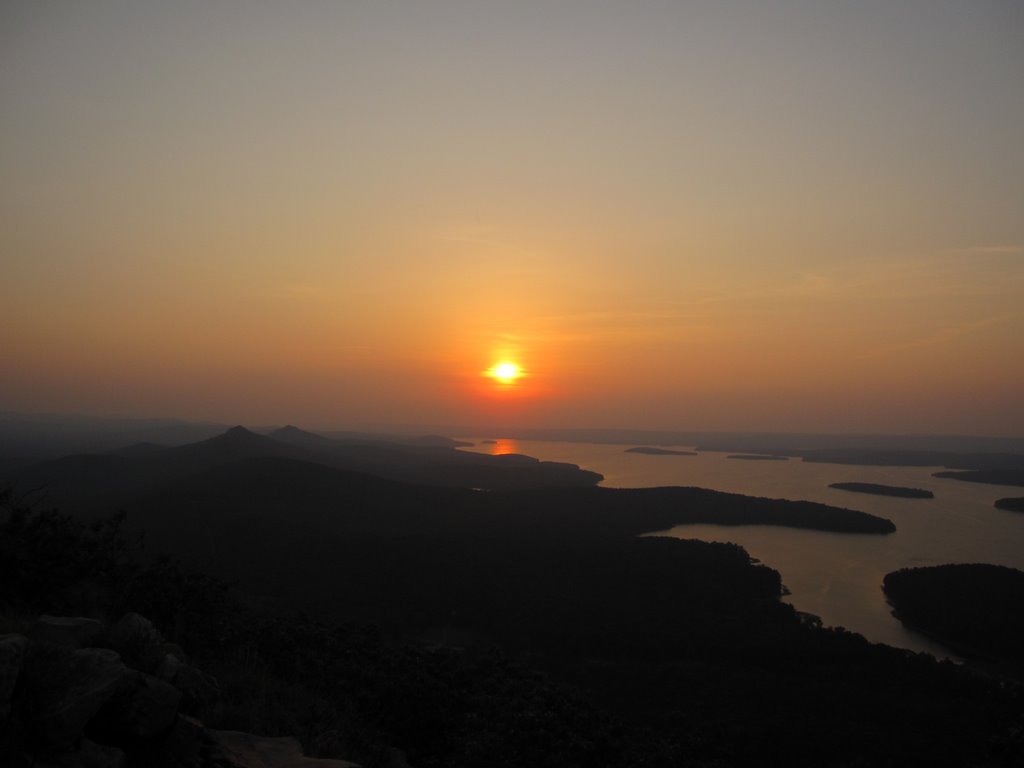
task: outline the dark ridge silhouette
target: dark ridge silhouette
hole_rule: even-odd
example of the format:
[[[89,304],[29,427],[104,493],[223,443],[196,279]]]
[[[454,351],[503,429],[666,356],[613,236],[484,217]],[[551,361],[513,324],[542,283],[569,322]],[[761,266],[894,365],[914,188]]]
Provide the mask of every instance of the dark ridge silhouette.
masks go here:
[[[342,442],[372,443],[439,448],[453,448],[470,446],[471,443],[436,434],[400,434],[378,433],[343,431],[329,431],[316,433],[330,439]]]
[[[141,442],[109,452],[115,455],[129,457],[147,455],[166,449],[169,446],[148,442]]]
[[[473,446],[472,442],[453,439],[445,436],[439,435],[430,434],[405,438],[403,442],[410,445],[417,445],[427,447],[445,447],[452,448]]]
[[[558,488],[500,492],[413,486],[296,460],[261,458],[231,463],[154,488],[130,501],[128,524],[133,533],[145,532],[148,547],[170,552],[275,603],[338,619],[376,622],[407,638],[450,623],[453,603],[465,619],[471,611],[482,611],[476,624],[508,637],[517,633],[506,603],[513,592],[527,602],[544,593],[544,574],[560,573],[560,557],[576,558],[572,552],[689,522],[784,525],[853,533],[886,533],[895,529],[890,521],[857,512],[811,503],[752,498],[692,488],[634,489]],[[630,544],[640,559],[671,544]],[[608,554],[603,565],[614,580],[622,550],[620,555]],[[533,582],[512,575],[538,569]],[[627,622],[615,632],[635,632],[635,623]]]
[[[169,510],[172,519],[187,509],[202,509],[204,517],[214,517],[218,505],[271,515],[279,508],[298,518],[289,495],[298,495],[306,509],[321,510],[341,530],[346,510],[374,511],[374,525],[410,531],[435,532],[458,528],[479,533],[500,532],[507,536],[534,530],[570,536],[633,535],[688,523],[780,525],[849,533],[888,533],[896,529],[890,521],[865,513],[811,502],[761,499],[694,488],[609,489],[590,486],[527,488],[514,492],[483,492],[461,488],[416,486],[307,459],[307,450],[237,429],[212,440],[136,458],[103,455],[70,457],[35,467],[23,480],[46,488],[50,501],[81,499],[76,508],[86,510],[129,506],[145,510],[154,499],[168,499],[190,490],[193,497],[179,510]],[[460,457],[487,460],[465,464],[467,485],[506,480],[506,473],[523,473],[526,480],[544,479],[553,470],[556,478],[581,472],[518,455],[488,456],[445,451]],[[414,476],[432,464],[411,464],[408,472],[401,464],[391,470],[394,477]],[[382,452],[372,467],[397,454],[391,448],[372,448]],[[418,448],[412,459],[420,460]]]
[[[922,568],[903,569],[886,575],[883,584],[886,596],[894,608],[896,616],[910,627],[931,635],[963,655],[997,663],[1019,675],[1024,671],[1024,614],[1020,611],[1024,602],[1024,571],[990,564],[951,564]]]
[[[806,462],[885,466],[938,466],[970,470],[1017,470],[1024,471],[1024,454],[1014,453],[958,453],[934,451],[888,450],[879,449],[858,450],[824,449],[812,451],[803,451],[798,453]]]
[[[270,437],[256,433],[238,424],[217,436],[200,442],[169,448],[161,454],[157,454],[155,458],[163,463],[170,463],[184,468],[213,466],[229,461],[262,456],[275,456],[299,458],[312,456],[312,452],[295,450],[295,447]]]
[[[750,454],[735,454],[727,456],[728,459],[755,461],[784,461],[788,460],[788,457],[783,455],[772,455]]]
[[[648,455],[663,456],[675,455],[680,456],[693,456],[698,455],[696,451],[680,450],[676,450],[654,447],[641,447],[627,448],[624,452]]]
[[[934,438],[933,443],[963,446],[964,450],[932,450],[920,448],[853,445],[842,447],[823,445],[819,447],[795,447],[802,442],[798,437],[768,436],[741,439],[729,438],[697,443],[697,451],[729,451],[755,454],[758,449],[771,452],[771,455],[798,458],[809,463],[828,463],[848,465],[887,466],[934,466],[968,470],[1024,470],[1024,452],[970,452],[969,447],[987,444],[1012,446],[1022,451],[1020,440],[987,438]],[[837,445],[860,442],[853,436],[823,436],[810,442],[817,445],[831,438]],[[928,444],[928,439],[876,438],[881,442],[916,444]]]
[[[999,509],[1017,512],[1024,512],[1024,498],[1018,497],[1006,498],[999,499],[994,502],[994,506]]]
[[[319,433],[301,429],[292,425],[287,425],[271,432],[270,437],[293,444],[322,448],[341,443],[356,444],[391,445],[412,446],[436,448],[446,448],[469,447],[471,443],[433,434],[404,437],[376,435],[365,433]]]
[[[922,489],[861,482],[840,482],[830,484],[828,487],[853,492],[894,497],[927,499],[934,498],[933,492]]]
[[[270,437],[279,441],[293,445],[323,449],[329,447],[333,442],[331,439],[322,435],[301,429],[292,425],[287,425],[270,433]]]
[[[163,445],[179,445],[206,439],[223,432],[228,425],[191,422],[173,419],[105,419],[78,415],[0,414],[0,457],[20,456],[38,461],[73,454],[115,451],[128,445],[147,442]]]
[[[16,468],[11,473],[15,488],[23,493],[40,489],[48,503],[100,510],[112,508],[143,493],[148,486],[173,480],[242,459],[268,457],[298,460],[380,476],[399,481],[429,485],[494,489],[595,485],[603,477],[568,463],[544,462],[518,455],[493,456],[461,451],[446,447],[404,445],[379,442],[334,440],[293,428],[283,428],[272,438],[238,426],[210,439],[171,448],[97,455],[76,455]]]
[[[955,479],[963,481],[998,485],[1015,486],[1024,486],[1024,468],[1017,469],[1001,469],[966,471],[944,471],[933,473],[935,477]]]

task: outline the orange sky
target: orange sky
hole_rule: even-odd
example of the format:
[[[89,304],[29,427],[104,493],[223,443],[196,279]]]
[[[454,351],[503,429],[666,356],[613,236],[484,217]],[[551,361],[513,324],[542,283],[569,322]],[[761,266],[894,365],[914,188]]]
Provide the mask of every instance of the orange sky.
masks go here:
[[[0,164],[0,410],[149,415],[330,427],[423,423],[743,430],[931,432],[1024,435],[1024,10],[1016,3],[909,2],[893,8],[792,3],[481,4],[454,2],[313,4],[293,12],[276,3],[219,3],[210,8],[133,7],[112,3],[6,6],[0,12]],[[506,357],[528,374],[506,387],[481,374]]]

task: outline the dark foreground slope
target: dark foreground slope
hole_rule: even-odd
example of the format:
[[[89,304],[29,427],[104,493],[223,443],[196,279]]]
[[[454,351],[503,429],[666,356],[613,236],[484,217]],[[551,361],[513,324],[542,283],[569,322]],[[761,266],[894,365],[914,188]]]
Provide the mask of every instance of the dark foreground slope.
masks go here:
[[[186,574],[167,560],[143,567],[130,563],[115,524],[88,529],[68,518],[40,513],[7,518],[0,526],[0,612],[11,621],[28,612],[105,615],[131,609],[145,613],[221,682],[227,705],[201,715],[208,727],[297,736],[308,754],[346,758],[384,768],[399,748],[416,768],[435,766],[685,766],[1016,765],[1023,753],[1013,734],[1021,713],[1017,694],[947,664],[867,643],[857,635],[808,627],[779,599],[779,576],[731,545],[606,534],[576,538],[530,529],[488,536],[480,532],[406,533],[383,523],[333,538],[302,528],[302,485],[276,517],[225,506],[207,517],[232,516],[245,523],[219,542],[221,561],[241,576],[246,604],[282,597],[308,614],[255,615],[207,577]],[[386,641],[372,629],[337,624],[349,610],[389,629],[393,638],[419,636],[420,643]],[[201,524],[184,516],[180,522],[198,538],[206,534]],[[407,519],[431,515],[426,509],[395,510]],[[378,507],[369,517],[388,517],[388,510]]]
[[[886,575],[884,581],[885,592],[898,617],[907,624],[934,636],[964,655],[993,662],[1013,671],[1019,676],[1024,672],[1024,614],[1020,611],[1024,603],[1024,571],[988,564],[951,564],[922,568],[904,569]]]
[[[452,627],[486,639],[513,637],[527,645],[531,636],[549,632],[548,613],[569,616],[585,610],[608,617],[600,599],[571,601],[584,585],[629,591],[636,616],[609,618],[591,638],[643,631],[656,643],[659,623],[679,621],[684,615],[668,608],[655,610],[650,601],[662,600],[680,562],[693,568],[684,583],[699,586],[692,598],[727,604],[739,580],[752,579],[761,586],[753,591],[773,605],[780,589],[775,572],[747,568],[749,558],[737,547],[635,537],[641,533],[689,522],[792,525],[839,531],[885,533],[892,529],[889,521],[853,511],[817,504],[752,498],[692,488],[635,489],[557,488],[509,492],[417,487],[294,460],[264,458],[241,461],[201,473],[134,499],[128,521],[131,530],[145,533],[149,547],[170,551],[193,566],[234,580],[269,603],[301,608],[322,616],[378,623],[399,637],[418,637]],[[578,647],[594,624],[562,622],[555,633]],[[700,577],[703,553],[710,551],[715,562],[736,569],[710,580]],[[543,604],[530,596],[564,594],[538,619]],[[532,615],[517,613],[516,600],[533,603]],[[699,622],[689,629],[698,636]],[[620,583],[621,573],[633,575]]]
[[[505,492],[410,485],[288,456],[255,456],[243,455],[148,479],[125,494],[127,540],[109,525],[90,532],[71,519],[30,515],[0,529],[0,594],[4,613],[104,614],[132,608],[148,615],[221,681],[230,702],[209,727],[295,735],[309,754],[357,759],[366,766],[386,766],[390,747],[404,751],[411,766],[686,766],[1013,765],[1023,754],[1012,733],[1021,715],[1017,694],[945,663],[869,643],[845,631],[815,629],[780,600],[781,577],[736,546],[635,535],[685,522],[770,523],[855,532],[888,532],[889,521],[824,505],[751,498],[697,489],[537,488]],[[146,534],[140,557],[165,550],[235,585],[230,596],[208,577],[189,576],[168,562],[136,567],[123,562],[139,534]]]

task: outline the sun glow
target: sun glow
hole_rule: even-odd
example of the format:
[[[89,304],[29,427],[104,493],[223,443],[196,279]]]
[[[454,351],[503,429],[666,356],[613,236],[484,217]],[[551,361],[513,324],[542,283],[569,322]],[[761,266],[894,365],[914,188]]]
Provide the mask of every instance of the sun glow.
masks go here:
[[[494,365],[486,371],[486,375],[503,384],[510,384],[523,375],[523,370],[518,364],[507,361],[502,361]]]

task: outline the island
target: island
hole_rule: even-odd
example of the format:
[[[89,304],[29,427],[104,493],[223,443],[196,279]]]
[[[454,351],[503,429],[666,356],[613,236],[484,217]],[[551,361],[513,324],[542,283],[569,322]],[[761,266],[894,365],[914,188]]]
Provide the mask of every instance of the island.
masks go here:
[[[933,492],[923,489],[858,482],[840,482],[830,484],[828,487],[846,491],[895,497],[927,499],[934,498]]]
[[[973,563],[903,569],[887,574],[883,581],[883,589],[896,617],[908,627],[932,636],[964,656],[997,664],[1001,672],[1019,675],[1024,671],[1024,614],[1019,610],[1024,601],[1024,572],[1003,566]]]
[[[728,459],[732,459],[752,461],[787,461],[789,457],[780,455],[754,454],[736,454],[727,456]]]
[[[994,506],[999,509],[1016,512],[1024,512],[1024,498],[1014,498],[1012,497],[999,499],[994,502]]]
[[[676,450],[654,447],[641,446],[626,449],[624,452],[629,453],[633,453],[646,455],[665,456],[671,455],[680,456],[694,456],[699,454],[695,451],[683,450]]]

